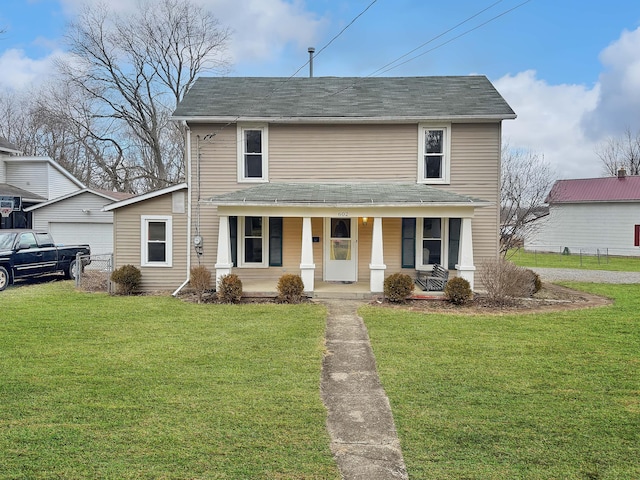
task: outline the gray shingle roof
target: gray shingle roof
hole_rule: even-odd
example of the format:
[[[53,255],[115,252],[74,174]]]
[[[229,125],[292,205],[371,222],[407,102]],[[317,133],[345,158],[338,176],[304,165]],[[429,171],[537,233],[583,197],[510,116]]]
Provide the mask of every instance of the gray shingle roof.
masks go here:
[[[237,191],[212,197],[206,201],[214,205],[241,206],[363,206],[422,206],[447,204],[452,205],[481,206],[487,203],[481,200],[439,189],[431,186],[418,184],[382,183],[265,183]]]
[[[4,183],[0,183],[0,196],[8,196],[21,197],[28,200],[39,201],[45,201],[46,198],[31,192],[9,184]]]
[[[273,119],[302,118],[385,119],[450,119],[479,118],[496,119],[515,118],[515,113],[485,76],[452,76],[448,77],[382,77],[374,78],[338,77],[289,78],[269,77],[199,77],[173,113],[174,119],[226,119],[233,120],[237,117]]]

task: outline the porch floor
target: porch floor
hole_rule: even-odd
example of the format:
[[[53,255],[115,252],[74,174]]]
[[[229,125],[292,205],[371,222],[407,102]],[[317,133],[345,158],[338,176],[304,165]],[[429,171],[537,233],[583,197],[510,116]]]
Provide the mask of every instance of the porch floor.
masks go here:
[[[360,299],[364,300],[383,297],[383,293],[371,293],[369,282],[357,282],[351,283],[331,282],[315,281],[315,289],[311,298],[316,299]],[[273,297],[277,296],[277,290],[275,284],[272,280],[266,281],[253,281],[249,280],[243,282],[243,292],[246,297]],[[436,300],[444,298],[442,292],[425,292],[415,285],[411,299],[432,299]]]

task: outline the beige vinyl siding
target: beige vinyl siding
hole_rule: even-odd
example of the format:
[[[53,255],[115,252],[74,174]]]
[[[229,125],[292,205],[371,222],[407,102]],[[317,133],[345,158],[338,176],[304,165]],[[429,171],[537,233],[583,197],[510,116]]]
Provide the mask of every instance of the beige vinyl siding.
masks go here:
[[[2,158],[2,154],[0,154],[0,183],[7,183],[6,180],[6,164]]]
[[[115,268],[130,264],[140,268],[142,273],[142,290],[147,292],[154,291],[176,290],[187,279],[187,213],[181,214],[172,213],[172,194],[170,193],[162,196],[119,208],[114,211],[114,260]],[[172,267],[141,267],[141,219],[142,215],[159,215],[172,217]]]
[[[479,264],[479,259],[487,257],[496,258],[499,246],[500,159],[501,143],[501,125],[496,123],[485,124],[453,124],[452,129],[451,153],[452,157],[451,174],[451,184],[445,188],[458,193],[472,196],[492,203],[492,205],[476,209],[472,224],[473,228],[474,256],[475,263]]]
[[[269,130],[269,181],[290,182],[338,181],[354,181],[354,175],[357,171],[357,180],[380,181],[415,182],[417,173],[417,124],[400,125],[270,125]]]
[[[291,124],[269,125],[269,182],[311,182],[326,181],[347,182],[370,181],[393,182],[416,182],[418,165],[418,128],[416,124],[327,125]],[[496,256],[498,249],[498,218],[501,127],[499,123],[453,124],[451,128],[451,184],[436,187],[492,202],[491,206],[476,209],[473,221],[474,255],[477,263],[479,258]],[[204,237],[203,254],[199,261],[214,273],[217,253],[218,220],[216,207],[203,204],[197,209],[198,200],[240,189],[248,188],[256,184],[237,182],[237,125],[210,125],[192,125],[191,135],[192,155],[192,199],[194,207],[192,234],[198,233]],[[284,252],[283,267],[256,269],[235,268],[234,272],[244,279],[274,279],[274,284],[282,273],[299,273],[302,218],[284,218]],[[401,264],[401,218],[385,218],[383,222],[385,275],[402,271]],[[368,281],[371,250],[371,231],[373,218],[369,218],[369,226],[363,227],[359,218],[358,281]],[[323,273],[323,218],[312,218],[312,235],[322,240],[313,244],[316,280],[321,280]],[[197,139],[213,133],[215,137],[206,141]]]

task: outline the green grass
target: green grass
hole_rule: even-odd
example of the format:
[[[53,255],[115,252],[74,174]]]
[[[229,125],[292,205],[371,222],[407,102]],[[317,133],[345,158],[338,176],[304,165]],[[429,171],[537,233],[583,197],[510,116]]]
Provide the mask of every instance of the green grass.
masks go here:
[[[375,307],[363,307],[360,311],[368,327],[382,381],[390,399],[410,479],[640,479],[640,293],[638,285],[603,286],[591,284],[580,288],[615,298],[615,304],[609,307],[540,315],[466,316],[427,314]]]
[[[311,479],[340,478],[330,452],[325,424],[326,414],[318,393],[326,312],[321,306],[248,305],[232,306],[187,304],[170,297],[113,297],[75,292],[70,281],[10,289],[0,294],[0,474],[1,479],[86,478],[117,479],[223,479],[262,478]]]
[[[564,255],[557,253],[526,252],[522,249],[508,251],[507,258],[517,265],[525,267],[558,268],[566,268],[596,270],[625,271],[640,272],[640,257],[621,257],[600,255],[599,257],[595,255],[581,255],[575,252],[569,255]]]

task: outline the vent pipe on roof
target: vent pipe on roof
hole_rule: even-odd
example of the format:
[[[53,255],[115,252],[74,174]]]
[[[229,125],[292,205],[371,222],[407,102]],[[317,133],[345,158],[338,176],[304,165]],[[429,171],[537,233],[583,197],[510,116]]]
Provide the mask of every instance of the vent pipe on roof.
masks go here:
[[[620,167],[618,170],[618,175],[617,173],[618,179],[624,179],[626,176],[626,170],[624,167]]]
[[[313,60],[315,49],[314,47],[310,47],[308,48],[309,58],[309,77],[312,78],[313,76]]]

